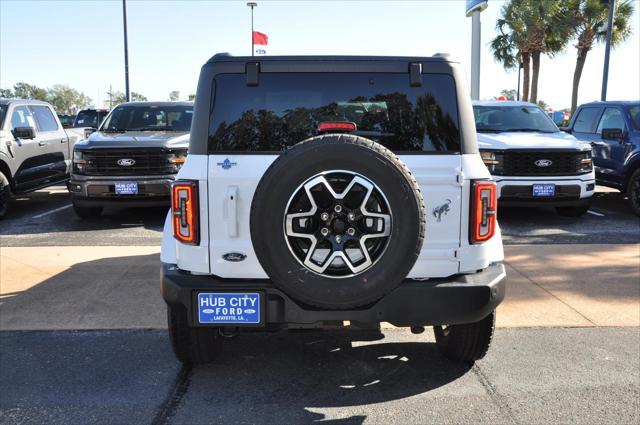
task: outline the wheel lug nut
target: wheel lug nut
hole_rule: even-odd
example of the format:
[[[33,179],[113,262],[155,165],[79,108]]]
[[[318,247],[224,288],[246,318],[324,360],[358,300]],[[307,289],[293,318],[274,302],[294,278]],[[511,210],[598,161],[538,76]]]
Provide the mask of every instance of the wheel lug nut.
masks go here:
[[[329,214],[327,212],[323,212],[320,217],[322,221],[328,221],[329,219]]]
[[[329,233],[329,229],[327,228],[323,228],[321,229],[321,233],[323,236],[327,236]]]
[[[342,238],[341,237],[340,235],[336,235],[335,239],[336,243],[341,243]]]
[[[348,228],[347,233],[348,235],[353,236],[355,235],[355,229],[353,228]]]
[[[355,221],[356,217],[355,213],[353,212],[349,212],[348,215],[348,220],[351,221]]]
[[[340,213],[342,210],[342,206],[338,204],[334,206],[334,210],[336,213]]]

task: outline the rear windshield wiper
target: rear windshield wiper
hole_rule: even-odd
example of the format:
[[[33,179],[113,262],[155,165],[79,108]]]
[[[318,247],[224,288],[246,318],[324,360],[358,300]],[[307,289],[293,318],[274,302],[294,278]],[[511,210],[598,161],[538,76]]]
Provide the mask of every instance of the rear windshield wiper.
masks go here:
[[[499,133],[504,131],[505,130],[486,128],[477,128],[476,131],[479,132],[495,133]]]
[[[173,128],[169,127],[140,127],[142,128],[138,128],[130,129],[130,131],[175,131]]]
[[[101,130],[102,132],[107,133],[123,133],[127,131],[126,129],[116,128],[110,128],[102,130]]]

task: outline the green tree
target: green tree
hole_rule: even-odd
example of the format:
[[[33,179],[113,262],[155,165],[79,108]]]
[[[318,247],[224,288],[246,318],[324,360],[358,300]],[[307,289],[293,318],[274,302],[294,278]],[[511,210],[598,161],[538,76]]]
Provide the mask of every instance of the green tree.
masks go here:
[[[541,54],[552,56],[563,50],[571,35],[571,29],[563,17],[566,13],[566,6],[561,2],[554,0],[511,0],[501,8],[501,15],[496,23],[498,35],[489,43],[496,61],[500,62],[507,69],[517,68],[522,62],[523,70],[523,100],[535,103],[537,98]]]
[[[196,95],[194,94],[189,94],[188,99],[190,101],[195,101]]]
[[[111,105],[112,107],[122,103],[126,103],[126,97],[124,93],[120,91],[113,91],[111,92],[107,92],[107,95],[110,96]],[[148,99],[147,97],[139,93],[131,91],[130,96],[131,101],[147,101]]]
[[[48,100],[48,94],[46,89],[22,82],[19,82],[14,85],[13,91],[14,97],[18,98],[39,100],[46,101]]]
[[[180,97],[180,92],[178,91],[172,91],[169,93],[169,97],[170,101],[178,101]]]
[[[12,90],[10,89],[4,89],[0,88],[0,98],[13,98],[14,96],[14,94]]]
[[[571,112],[575,111],[577,104],[579,85],[581,77],[588,53],[595,43],[605,41],[607,33],[608,5],[603,3],[599,0],[569,0],[567,4],[569,8],[567,19],[573,26],[575,32],[577,55],[573,78]],[[632,34],[631,23],[634,7],[631,0],[617,1],[614,14],[612,38],[612,46],[616,46],[628,38]]]
[[[546,112],[549,106],[545,101],[541,100],[537,100],[536,104]]]
[[[70,113],[73,105],[74,105],[79,109],[84,109],[88,107],[92,104],[92,100],[83,93],[76,90],[66,85],[57,84],[47,90],[47,99],[58,113]]]
[[[513,89],[503,89],[502,91],[501,89],[500,95],[504,96],[506,99],[511,101],[516,100],[517,94],[517,90]]]

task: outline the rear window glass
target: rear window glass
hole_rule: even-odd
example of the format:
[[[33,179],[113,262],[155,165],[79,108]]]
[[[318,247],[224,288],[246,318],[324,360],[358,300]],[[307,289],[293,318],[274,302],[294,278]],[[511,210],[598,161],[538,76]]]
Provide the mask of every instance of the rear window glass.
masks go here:
[[[635,130],[640,130],[640,106],[634,106],[630,108],[629,109],[629,114],[631,118],[632,123]]]
[[[350,132],[376,141],[396,152],[460,152],[460,141],[455,84],[451,76],[443,74],[424,74],[422,87],[409,87],[409,74],[353,73],[262,73],[260,77],[260,85],[253,87],[247,86],[245,74],[223,74],[216,77],[215,103],[210,126],[209,152],[271,152],[280,151],[310,137],[320,134],[318,130],[320,124],[331,122],[349,122],[355,124],[356,131]]]
[[[76,118],[74,126],[77,127],[92,127],[97,128],[102,122],[109,112],[105,110],[83,110],[78,113]]]
[[[55,131],[58,129],[58,125],[54,116],[50,109],[46,106],[38,106],[32,105],[30,107],[33,112],[38,128],[38,130],[43,132],[50,131]]]
[[[595,124],[601,110],[601,108],[587,107],[580,110],[573,127],[573,132],[588,133],[594,133],[595,129]]]

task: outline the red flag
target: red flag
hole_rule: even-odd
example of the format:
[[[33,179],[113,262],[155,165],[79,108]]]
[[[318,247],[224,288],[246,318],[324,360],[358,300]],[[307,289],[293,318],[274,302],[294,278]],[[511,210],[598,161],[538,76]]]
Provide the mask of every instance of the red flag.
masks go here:
[[[253,31],[253,40],[254,44],[261,45],[265,45],[265,47],[268,43],[268,36],[265,34],[257,31]]]

